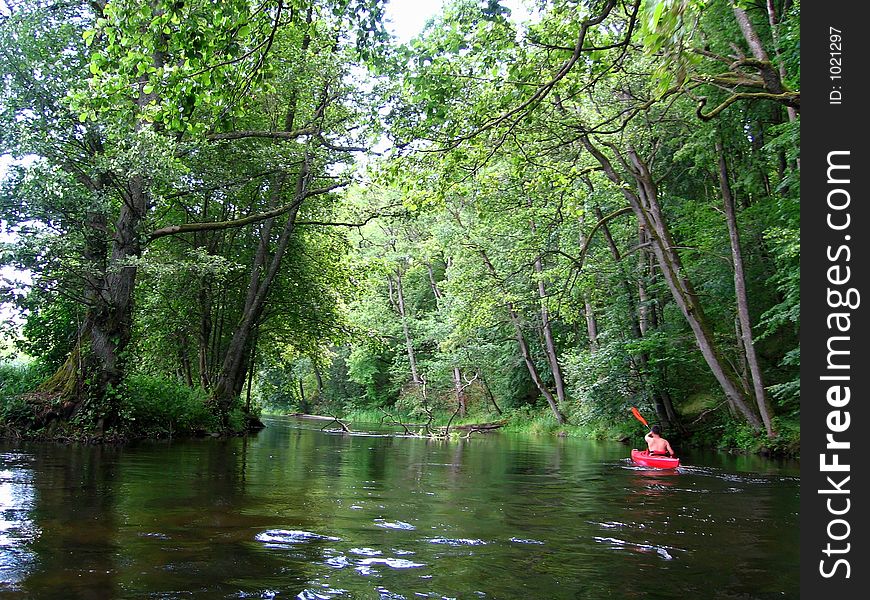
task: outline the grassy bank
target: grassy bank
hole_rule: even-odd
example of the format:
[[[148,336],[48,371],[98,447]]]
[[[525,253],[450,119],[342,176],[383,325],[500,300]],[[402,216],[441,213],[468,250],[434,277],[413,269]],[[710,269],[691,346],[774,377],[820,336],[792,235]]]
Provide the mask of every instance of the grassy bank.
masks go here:
[[[453,417],[449,412],[434,412],[431,427],[444,427],[450,422],[451,426],[502,421],[507,421],[500,430],[511,433],[625,442],[640,447],[646,446],[643,437],[648,430],[627,411],[624,418],[597,418],[574,414],[567,424],[559,424],[548,409],[524,409],[506,411],[502,414],[491,412],[471,414],[463,418]],[[676,448],[709,448],[733,452],[764,454],[796,458],[800,452],[800,429],[798,421],[780,418],[775,421],[778,437],[772,441],[734,420],[724,411],[703,414],[701,422],[692,422],[698,415],[682,415],[684,422],[691,423],[683,432],[674,428],[664,430],[664,434]],[[386,417],[384,411],[369,409],[355,409],[338,415],[341,419],[352,423],[393,424],[397,421],[421,428],[427,420],[417,415],[391,413],[391,417]]]
[[[119,409],[119,421],[106,431],[99,431],[95,424],[98,420],[84,404],[68,419],[57,418],[63,411],[62,403],[35,392],[46,375],[37,362],[19,364],[0,364],[0,435],[11,438],[77,441],[91,441],[98,439],[113,441],[201,436],[218,432],[233,434],[244,432],[250,425],[250,420],[239,405],[232,409],[228,417],[229,429],[223,429],[219,418],[209,405],[207,393],[200,388],[191,388],[177,381],[143,374],[133,374],[127,380],[123,388],[115,391]]]

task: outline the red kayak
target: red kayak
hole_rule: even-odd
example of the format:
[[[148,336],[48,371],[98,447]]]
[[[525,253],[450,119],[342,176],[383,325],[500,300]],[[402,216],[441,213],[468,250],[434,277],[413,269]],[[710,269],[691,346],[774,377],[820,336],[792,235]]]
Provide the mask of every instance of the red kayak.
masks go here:
[[[678,467],[680,463],[680,459],[675,457],[670,457],[656,454],[651,456],[648,450],[641,451],[633,448],[631,452],[631,457],[634,462],[643,466],[664,469],[673,469]]]

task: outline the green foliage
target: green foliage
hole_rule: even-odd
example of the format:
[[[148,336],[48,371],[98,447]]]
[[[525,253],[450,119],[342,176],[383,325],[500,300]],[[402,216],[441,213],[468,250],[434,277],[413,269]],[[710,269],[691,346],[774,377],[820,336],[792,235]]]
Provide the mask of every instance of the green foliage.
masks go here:
[[[757,451],[764,442],[759,436],[757,431],[753,430],[745,424],[732,421],[725,424],[721,436],[717,441],[719,448],[724,449],[732,448],[736,449],[752,451]]]
[[[291,369],[286,365],[268,365],[260,367],[257,374],[257,382],[256,389],[258,401],[267,413],[282,414],[289,412],[300,412],[307,413],[311,410],[302,401],[299,394],[299,382],[293,375]]]
[[[201,1],[176,2],[172,0],[144,3],[128,0],[112,0],[101,7],[91,26],[80,34],[90,50],[88,86],[71,94],[71,106],[82,122],[101,118],[111,110],[116,123],[130,126],[141,120],[159,125],[163,129],[201,136],[217,121],[246,117],[250,108],[244,100],[247,95],[274,92],[282,75],[278,61],[271,59],[270,53],[295,36],[297,45],[304,36],[315,44],[335,45],[331,32],[343,27],[354,29],[357,53],[374,59],[376,45],[384,40],[381,2],[377,0],[338,0],[334,2],[312,2],[310,8],[316,19],[310,23],[305,21],[306,8],[273,1],[257,7],[243,0],[229,0],[218,5]],[[133,103],[129,102],[131,89],[137,97]]]
[[[218,420],[208,405],[208,396],[203,390],[188,387],[177,382],[154,376],[139,374],[128,378],[124,390],[121,411],[123,428],[137,436],[159,437],[172,436],[183,436],[220,430]],[[233,414],[233,427],[238,431],[242,430],[241,416]]]
[[[367,345],[362,345],[353,349],[347,359],[347,375],[350,380],[362,387],[365,391],[362,398],[348,398],[348,400],[357,400],[365,407],[375,407],[388,406],[394,403],[397,397],[398,391],[390,381],[389,370],[390,361],[388,356]]]
[[[688,50],[691,40],[697,29],[701,11],[707,3],[706,0],[650,0],[643,3],[641,23],[641,34],[644,47],[647,53],[660,55],[662,58],[653,73],[657,83],[657,91],[661,96],[674,85],[681,86],[686,80],[688,71],[692,63],[697,61]]]
[[[717,145],[722,144],[736,201],[753,332],[780,429],[799,416],[799,314],[800,300],[799,121],[778,98],[744,100],[739,95],[764,85],[752,56],[737,22],[744,4],[673,0],[615,3],[600,24],[582,25],[611,3],[543,2],[533,22],[519,24],[499,2],[456,0],[409,44],[396,48],[385,45],[379,0],[320,0],[308,3],[187,2],[114,0],[81,7],[34,2],[0,23],[0,63],[10,75],[0,93],[2,153],[36,158],[10,170],[0,188],[0,217],[22,243],[3,247],[2,264],[35,271],[33,290],[18,303],[28,311],[23,348],[51,367],[62,365],[116,273],[136,271],[130,345],[122,355],[132,374],[125,387],[84,408],[80,419],[92,424],[118,403],[125,428],[146,436],[217,428],[199,385],[215,385],[227,354],[254,362],[254,398],[267,409],[373,414],[383,407],[417,419],[433,409],[438,420],[458,409],[457,388],[467,402],[468,418],[493,419],[497,403],[517,429],[590,436],[635,435],[625,407],[650,407],[666,393],[684,420],[700,417],[724,401],[637,221],[627,209],[625,193],[634,188],[627,148],[648,163],[668,229],[726,363],[742,368],[743,352],[735,326],[734,275],[722,206]],[[771,25],[761,9],[748,15],[789,95],[799,90],[799,2]],[[758,448],[764,440],[714,410],[695,433],[708,444]],[[341,195],[325,191],[350,180],[355,158],[345,146],[367,145],[379,134],[397,143]],[[528,366],[552,392],[558,376],[548,357],[548,336],[565,379],[570,427],[558,427]],[[134,231],[114,231],[134,188],[146,199]],[[263,214],[294,202],[297,184],[320,192],[304,199],[282,238],[289,212]],[[110,243],[128,234],[142,243],[117,262]],[[722,108],[709,120],[698,119],[700,94]],[[261,311],[252,311],[257,284],[273,274]],[[363,60],[380,77],[372,88],[355,73]],[[249,317],[251,337],[239,347],[231,343]],[[291,141],[269,137],[286,129],[303,131]],[[228,421],[240,427],[242,414],[234,404]],[[208,225],[177,235],[162,235],[197,223]],[[364,223],[354,228],[323,227],[322,223]],[[218,135],[260,134],[218,141]],[[586,142],[605,152],[596,158]],[[285,254],[270,267],[279,246]]]
[[[37,356],[47,369],[57,369],[64,362],[76,343],[76,333],[84,316],[82,308],[79,304],[61,296],[45,292],[35,287],[27,296],[21,299],[21,307],[30,312],[22,328],[22,337],[17,343],[21,350],[33,356]]]
[[[34,416],[34,408],[26,401],[25,394],[33,390],[45,376],[45,369],[38,362],[31,362],[24,364],[17,364],[5,362],[0,364],[0,426],[11,426],[17,428],[26,427],[31,424]]]

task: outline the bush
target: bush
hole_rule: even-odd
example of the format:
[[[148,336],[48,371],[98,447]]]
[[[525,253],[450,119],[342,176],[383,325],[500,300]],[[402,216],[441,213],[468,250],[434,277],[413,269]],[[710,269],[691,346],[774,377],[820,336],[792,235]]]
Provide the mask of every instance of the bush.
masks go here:
[[[12,424],[19,425],[27,425],[33,417],[32,411],[22,395],[35,389],[43,379],[44,374],[36,362],[24,364],[14,364],[10,363],[0,364],[0,424],[8,425]]]
[[[156,376],[141,374],[134,374],[127,379],[123,396],[121,414],[126,428],[137,436],[189,435],[219,429],[219,420],[207,405],[208,396],[205,391],[199,388],[190,388],[176,381],[168,380]],[[244,423],[244,419],[232,414],[231,423],[235,427],[237,421]]]
[[[39,364],[35,362],[28,363],[4,363],[0,364],[0,400],[31,391],[37,387],[45,375]]]

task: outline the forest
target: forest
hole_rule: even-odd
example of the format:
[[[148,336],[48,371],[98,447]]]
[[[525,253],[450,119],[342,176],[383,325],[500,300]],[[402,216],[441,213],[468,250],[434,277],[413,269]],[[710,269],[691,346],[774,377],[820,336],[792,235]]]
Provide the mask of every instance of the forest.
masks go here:
[[[8,165],[0,183],[0,300],[8,307],[0,341],[0,435],[21,438],[111,441],[209,433],[236,434],[261,427],[262,413],[305,413],[398,425],[421,435],[444,435],[443,426],[480,423],[545,434],[624,439],[646,432],[629,412],[634,405],[678,444],[795,455],[799,452],[800,200],[800,0],[534,0],[522,16],[496,0],[450,0],[412,41],[402,44],[387,33],[384,0],[32,0],[6,1],[0,10],[0,152]]]

